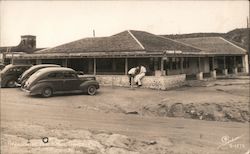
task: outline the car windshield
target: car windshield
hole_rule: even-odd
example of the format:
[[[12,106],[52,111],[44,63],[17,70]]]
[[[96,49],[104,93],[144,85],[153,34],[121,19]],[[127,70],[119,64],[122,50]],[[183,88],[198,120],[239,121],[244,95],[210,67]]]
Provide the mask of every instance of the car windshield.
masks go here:
[[[3,70],[1,70],[1,73],[4,73],[8,71],[13,65],[10,64],[10,65],[5,66]]]
[[[23,73],[20,78],[22,78],[27,75],[30,71],[34,69],[35,68],[30,67],[32,68],[30,68]]]
[[[31,75],[28,80],[30,83],[34,81],[39,75],[40,77],[41,71],[37,71],[37,72]]]
[[[52,67],[58,67],[58,65],[46,65],[40,66],[36,65],[36,66],[31,67],[22,74],[21,77],[22,78],[29,74],[31,75],[32,74],[38,70],[43,68]]]

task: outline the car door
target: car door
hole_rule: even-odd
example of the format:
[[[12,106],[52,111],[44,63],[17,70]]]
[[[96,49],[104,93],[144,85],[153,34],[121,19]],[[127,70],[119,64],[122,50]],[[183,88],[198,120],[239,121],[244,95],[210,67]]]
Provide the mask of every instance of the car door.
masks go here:
[[[61,72],[53,72],[49,74],[48,75],[46,80],[46,84],[47,83],[52,86],[54,91],[63,91],[63,81],[64,83],[63,77],[63,73]]]
[[[79,90],[79,86],[81,81],[79,79],[77,75],[73,72],[64,72],[64,76],[63,89],[64,91],[68,91]]]

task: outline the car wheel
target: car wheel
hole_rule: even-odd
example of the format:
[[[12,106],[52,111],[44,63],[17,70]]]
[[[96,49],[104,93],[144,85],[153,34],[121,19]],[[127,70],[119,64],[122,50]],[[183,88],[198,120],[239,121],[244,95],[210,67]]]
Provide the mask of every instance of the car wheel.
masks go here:
[[[15,80],[9,80],[7,83],[7,87],[12,88],[13,88],[17,85],[15,85]]]
[[[87,91],[89,95],[95,95],[96,91],[96,87],[93,85],[90,86],[89,85]]]
[[[43,89],[42,94],[43,97],[51,97],[53,94],[53,92],[51,88],[47,87]]]

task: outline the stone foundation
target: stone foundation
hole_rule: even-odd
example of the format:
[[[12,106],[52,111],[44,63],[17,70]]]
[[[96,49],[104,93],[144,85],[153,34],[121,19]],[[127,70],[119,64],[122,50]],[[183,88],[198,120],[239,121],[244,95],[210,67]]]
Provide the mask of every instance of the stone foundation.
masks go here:
[[[210,72],[210,74],[212,78],[216,78],[216,70],[214,70]]]
[[[203,80],[203,72],[200,72],[196,74],[196,79],[199,80]]]
[[[223,68],[222,73],[227,76],[228,74],[228,69],[224,69]]]
[[[233,74],[238,74],[238,68],[236,67],[234,68],[233,69]]]
[[[145,76],[142,80],[142,88],[148,88],[152,89],[165,90],[176,87],[180,87],[180,86],[184,85],[186,78],[186,74],[179,74],[181,75],[162,76]],[[120,75],[97,75],[96,78],[100,85],[113,86],[130,87],[129,84],[129,80],[128,76]]]

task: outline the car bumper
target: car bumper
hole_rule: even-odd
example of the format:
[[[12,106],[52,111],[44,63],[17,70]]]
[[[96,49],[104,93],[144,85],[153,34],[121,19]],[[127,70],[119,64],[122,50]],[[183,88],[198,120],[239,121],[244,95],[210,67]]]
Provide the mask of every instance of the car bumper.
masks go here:
[[[32,90],[28,90],[23,87],[20,88],[20,89],[25,92],[29,94],[30,95],[38,95],[42,93],[40,91]]]
[[[25,89],[21,87],[21,90],[25,92],[30,95],[37,95],[37,93],[33,93],[32,91]]]
[[[21,87],[21,84],[20,84],[16,82],[16,84],[15,82],[16,87]]]
[[[32,92],[26,89],[22,88],[21,88],[21,90],[25,92],[30,94]]]

